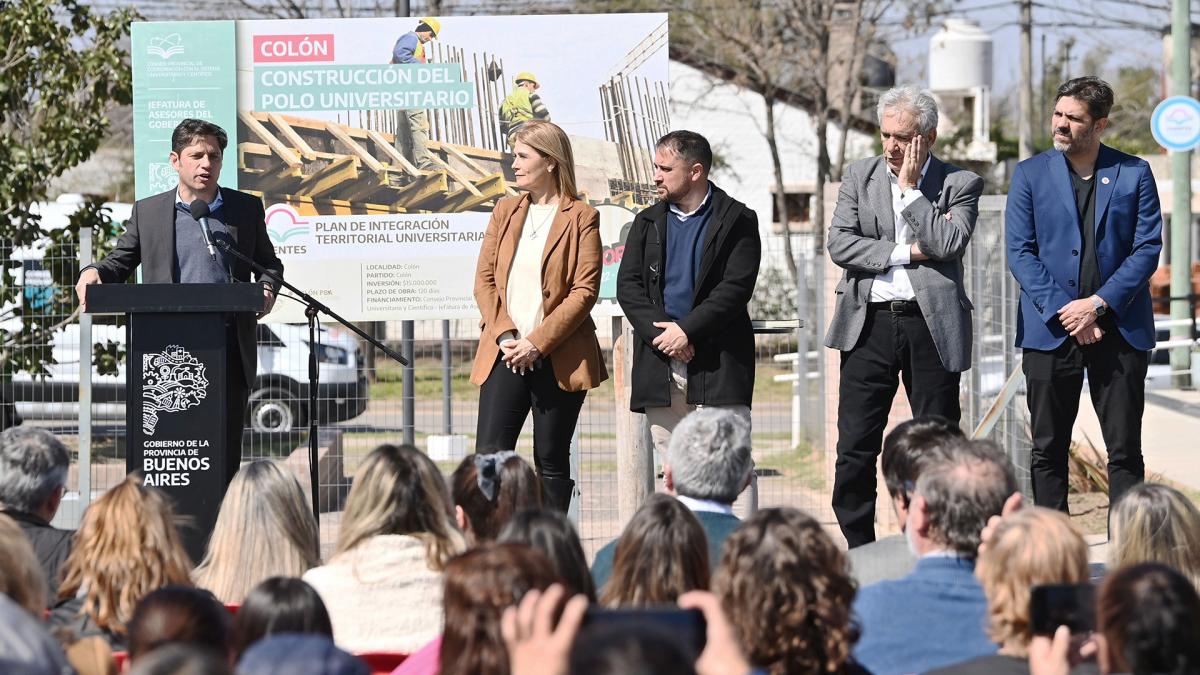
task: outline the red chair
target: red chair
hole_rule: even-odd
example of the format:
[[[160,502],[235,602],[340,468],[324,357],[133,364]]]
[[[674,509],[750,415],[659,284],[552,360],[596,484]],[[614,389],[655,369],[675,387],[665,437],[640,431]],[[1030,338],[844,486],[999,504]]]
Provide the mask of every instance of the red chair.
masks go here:
[[[389,674],[408,658],[409,654],[405,653],[391,652],[368,652],[355,655],[367,664],[373,675],[385,675]]]

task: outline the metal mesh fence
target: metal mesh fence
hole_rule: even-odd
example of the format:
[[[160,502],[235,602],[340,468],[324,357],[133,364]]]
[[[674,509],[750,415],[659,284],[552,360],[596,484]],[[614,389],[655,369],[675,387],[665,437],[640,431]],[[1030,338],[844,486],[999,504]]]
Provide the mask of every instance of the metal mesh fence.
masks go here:
[[[1031,496],[1029,470],[1031,443],[1028,428],[1028,410],[1024,396],[1013,396],[992,410],[1008,379],[1020,366],[1020,355],[1014,344],[1019,286],[1008,269],[1004,239],[1003,220],[1006,197],[1001,195],[981,197],[979,215],[973,237],[964,260],[964,270],[967,294],[974,304],[973,365],[963,380],[964,395],[963,402],[964,426],[973,430],[986,422],[982,435],[1003,447],[1014,464],[1019,486],[1026,495]]]
[[[324,551],[332,551],[342,508],[354,472],[369,450],[382,443],[403,443],[406,424],[411,424],[416,445],[427,450],[447,475],[474,446],[478,388],[468,381],[478,335],[476,321],[414,321],[412,347],[414,359],[411,421],[404,418],[403,368],[382,354],[373,354],[343,327],[323,323],[319,337],[320,383],[318,401],[321,526]],[[23,310],[47,294],[57,294],[59,301],[42,307],[56,327],[42,343],[29,345],[47,364],[44,375],[13,371],[7,388],[26,423],[52,429],[75,453],[66,496],[54,524],[74,529],[89,501],[120,481],[125,475],[124,365],[104,375],[93,365],[92,343],[124,345],[125,329],[115,317],[78,316],[71,287],[56,286],[44,271],[49,265],[66,265],[75,276],[80,266],[77,246],[60,246],[49,255],[45,249],[17,250],[0,243],[0,267],[11,268],[3,282],[15,286]],[[815,419],[810,403],[819,400],[820,381],[801,376],[801,398],[794,398],[795,374],[796,329],[778,326],[757,336],[757,382],[753,419],[759,507],[789,504],[814,511],[827,502],[826,463],[819,443],[796,427],[796,413]],[[307,487],[307,326],[261,323],[259,333],[259,383],[252,391],[242,459],[272,458],[288,463]],[[579,420],[573,454],[579,485],[575,514],[588,553],[619,534],[622,526],[617,513],[616,400],[611,379],[589,394]],[[368,331],[403,352],[401,321],[366,325]],[[612,373],[610,322],[598,322],[609,369]],[[531,460],[531,424],[528,420],[517,449]],[[734,508],[746,514],[751,499],[745,495]],[[12,307],[7,307],[6,328],[15,326]]]
[[[346,329],[329,323],[321,327],[319,410],[321,526],[325,552],[331,550],[352,476],[365,455],[378,444],[403,442],[406,425],[411,425],[416,446],[427,449],[448,476],[464,453],[473,450],[479,389],[468,381],[478,335],[475,321],[414,321],[411,349],[414,356],[411,421],[404,417],[403,369],[382,354],[374,354]],[[43,374],[7,370],[5,390],[27,422],[54,430],[77,454],[64,503],[55,523],[74,528],[88,502],[125,476],[124,427],[124,366],[108,374],[89,368],[94,343],[124,344],[124,328],[114,317],[78,317],[68,288],[56,287],[48,271],[56,265],[79,269],[78,252],[72,245],[15,249],[0,241],[0,264],[7,270],[4,283],[16,286],[20,311],[39,311],[54,329],[41,340],[23,341],[47,363]],[[826,289],[829,263],[810,237],[794,241],[807,288],[803,342],[796,328],[777,328],[757,334],[757,379],[753,415],[758,507],[788,505],[806,509],[835,529],[829,506],[834,450],[826,438],[837,407],[836,358],[820,346],[825,321],[832,311]],[[974,367],[963,377],[963,426],[974,429],[985,417],[1020,358],[1012,346],[1017,287],[1006,266],[1002,227],[1004,197],[983,197],[974,238],[964,261],[968,294],[975,306]],[[272,458],[287,462],[307,486],[307,327],[264,322],[259,330],[259,384],[251,395],[243,459]],[[574,515],[589,553],[619,534],[622,525],[617,510],[617,406],[612,379],[588,394],[579,422],[573,454],[579,488]],[[1016,463],[1023,489],[1028,489],[1029,442],[1024,397],[1015,395],[996,411],[987,436],[1001,444]],[[403,350],[401,322],[392,320],[364,327],[391,346]],[[10,336],[21,336],[20,323],[10,302],[0,319]],[[601,321],[600,338],[613,372],[611,323]],[[531,423],[527,422],[517,449],[531,459]],[[749,491],[734,507],[742,515],[751,508]],[[779,251],[779,237],[767,237],[764,250]],[[809,356],[798,366],[796,353],[802,341]]]

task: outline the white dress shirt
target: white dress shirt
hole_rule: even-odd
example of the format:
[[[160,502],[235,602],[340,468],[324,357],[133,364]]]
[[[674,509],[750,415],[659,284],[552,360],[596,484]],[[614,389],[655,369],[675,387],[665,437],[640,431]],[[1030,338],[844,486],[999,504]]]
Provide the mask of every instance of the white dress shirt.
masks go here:
[[[915,293],[908,276],[908,271],[904,266],[911,262],[911,255],[908,224],[901,214],[904,209],[923,195],[916,187],[901,192],[897,175],[888,167],[887,173],[891,190],[896,244],[889,258],[890,269],[876,275],[871,287],[870,302],[879,302],[898,300],[915,300]],[[928,156],[922,168],[918,187],[930,164]]]
[[[704,499],[693,498],[682,495],[676,495],[677,500],[690,510],[694,512],[709,512],[729,515],[733,515],[733,510],[732,505]]]

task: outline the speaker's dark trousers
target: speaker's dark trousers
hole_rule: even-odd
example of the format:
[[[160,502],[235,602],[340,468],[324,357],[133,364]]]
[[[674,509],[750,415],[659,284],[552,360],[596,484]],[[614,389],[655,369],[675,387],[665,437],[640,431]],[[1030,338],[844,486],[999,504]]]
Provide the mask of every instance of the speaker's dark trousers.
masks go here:
[[[559,388],[550,362],[544,358],[523,374],[514,373],[498,358],[487,379],[481,387],[477,428],[476,448],[479,452],[515,449],[521,429],[531,410],[533,414],[534,456],[536,469],[543,478],[570,480],[569,450],[574,431],[587,391],[568,392]]]
[[[1068,454],[1086,370],[1090,393],[1107,450],[1110,504],[1115,504],[1126,491],[1145,479],[1141,440],[1145,382],[1148,365],[1148,354],[1129,345],[1115,327],[1108,328],[1101,341],[1082,347],[1071,337],[1052,351],[1027,349],[1023,351],[1022,368],[1025,375],[1032,437],[1031,475],[1034,500],[1037,505],[1068,511]]]
[[[855,347],[841,355],[837,453],[832,505],[841,530],[851,548],[875,541],[874,521],[877,494],[876,463],[882,447],[883,433],[898,385],[902,380],[914,417],[939,414],[957,425],[961,416],[959,393],[960,373],[947,371],[943,366],[923,315],[916,301],[869,303],[862,334]]]
[[[225,454],[226,484],[230,482],[240,467],[243,435],[249,391],[245,380],[243,363],[238,345],[236,325],[231,322],[227,330],[230,348],[227,350],[226,385],[227,396],[226,400],[227,430]]]

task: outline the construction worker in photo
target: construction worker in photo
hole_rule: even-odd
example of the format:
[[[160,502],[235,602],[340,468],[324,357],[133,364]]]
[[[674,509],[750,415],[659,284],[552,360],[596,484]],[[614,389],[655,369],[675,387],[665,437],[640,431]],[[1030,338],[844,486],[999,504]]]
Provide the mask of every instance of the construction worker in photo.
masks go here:
[[[525,71],[517,74],[515,78],[515,87],[502,103],[499,114],[502,131],[507,136],[509,147],[512,147],[515,134],[526,122],[534,119],[548,121],[550,117],[548,110],[536,92],[541,86],[533,73]]]
[[[402,147],[401,134],[397,133],[395,143],[397,150],[405,153],[410,161],[420,170],[429,170],[436,167],[428,148],[428,136],[430,127],[426,109],[408,109],[403,112],[407,123],[410,149]],[[390,64],[428,63],[428,58],[424,45],[437,37],[440,32],[440,21],[432,17],[423,17],[414,30],[404,34],[397,41],[392,51]]]

